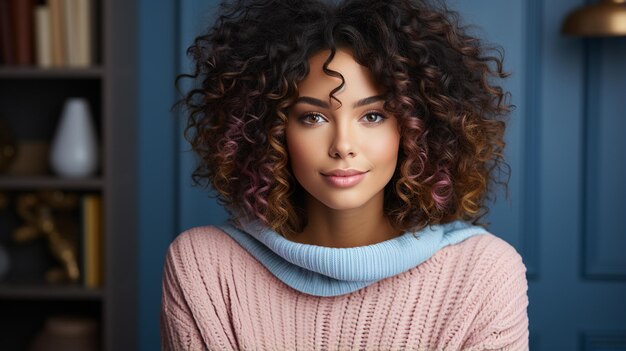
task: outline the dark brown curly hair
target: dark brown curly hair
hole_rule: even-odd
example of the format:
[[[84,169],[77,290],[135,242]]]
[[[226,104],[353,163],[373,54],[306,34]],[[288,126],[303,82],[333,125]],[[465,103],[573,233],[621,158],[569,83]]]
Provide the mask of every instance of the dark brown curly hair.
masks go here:
[[[494,195],[493,186],[500,183],[507,190],[508,179],[500,180],[502,173],[510,177],[510,168],[503,158],[505,118],[513,107],[507,101],[510,94],[490,80],[509,76],[503,70],[503,50],[498,47],[486,47],[482,41],[468,34],[468,28],[460,25],[458,13],[448,9],[443,3],[423,0],[349,0],[336,4],[315,0],[240,0],[230,3],[221,3],[218,19],[207,33],[197,37],[187,52],[196,65],[193,73],[180,75],[176,79],[191,78],[196,83],[178,103],[184,107],[187,120],[185,136],[200,159],[192,177],[195,185],[211,186],[216,190],[218,199],[234,219],[256,219],[285,236],[301,231],[306,224],[302,188],[293,177],[286,148],[285,133],[288,111],[298,97],[298,84],[309,72],[308,58],[320,50],[330,50],[330,56],[324,64],[325,73],[337,74],[327,68],[338,47],[350,47],[358,63],[369,68],[376,82],[386,89],[384,108],[397,118],[401,131],[399,158],[395,174],[385,189],[384,212],[396,229],[415,231],[429,225],[460,219],[484,226],[479,220],[489,211],[484,203]]]

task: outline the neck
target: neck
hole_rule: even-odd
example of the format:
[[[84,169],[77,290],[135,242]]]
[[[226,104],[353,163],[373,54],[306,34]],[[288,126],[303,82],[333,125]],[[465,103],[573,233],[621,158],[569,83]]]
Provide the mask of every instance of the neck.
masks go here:
[[[390,222],[383,212],[383,193],[381,193],[361,207],[347,210],[338,210],[329,208],[311,196],[306,199],[308,222],[303,231],[288,239],[288,240],[306,244],[337,248],[346,248],[370,245],[391,239],[401,234],[399,230],[394,229]]]

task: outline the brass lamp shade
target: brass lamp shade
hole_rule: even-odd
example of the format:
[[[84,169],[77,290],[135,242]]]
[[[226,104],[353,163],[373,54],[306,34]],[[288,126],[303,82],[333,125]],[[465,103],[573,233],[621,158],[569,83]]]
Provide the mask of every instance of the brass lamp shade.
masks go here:
[[[599,3],[585,6],[577,9],[568,15],[563,24],[562,29],[562,33],[568,35],[584,37],[626,36],[626,0],[601,0]]]

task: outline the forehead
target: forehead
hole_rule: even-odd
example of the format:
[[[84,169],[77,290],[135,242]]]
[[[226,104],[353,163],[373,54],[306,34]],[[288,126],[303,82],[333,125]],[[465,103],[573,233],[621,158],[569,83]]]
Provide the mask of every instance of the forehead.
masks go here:
[[[328,70],[339,72],[344,78],[345,84],[342,90],[336,92],[334,96],[344,95],[349,98],[353,97],[360,98],[364,96],[376,95],[381,92],[377,87],[370,71],[367,67],[360,65],[353,57],[352,52],[348,49],[337,49],[336,53],[332,60],[328,65]],[[341,85],[341,78],[328,75],[323,69],[323,65],[330,55],[330,50],[322,50],[312,55],[309,59],[309,72],[305,79],[298,83],[298,87],[300,96],[304,95],[327,99],[331,91]]]

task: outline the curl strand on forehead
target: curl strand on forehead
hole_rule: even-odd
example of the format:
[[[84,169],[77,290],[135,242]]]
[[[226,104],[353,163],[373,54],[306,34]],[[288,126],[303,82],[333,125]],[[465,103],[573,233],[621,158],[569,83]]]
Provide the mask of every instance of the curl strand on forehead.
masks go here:
[[[313,54],[325,49],[350,48],[356,61],[369,69],[374,79],[385,91],[385,107],[397,117],[401,133],[401,142],[397,169],[385,192],[385,213],[397,228],[405,230],[461,219],[477,224],[488,211],[486,202],[493,197],[496,184],[507,187],[509,167],[504,158],[504,142],[505,120],[513,106],[508,103],[509,95],[497,82],[509,75],[503,71],[502,50],[468,34],[457,13],[450,10],[440,1],[393,0],[310,1],[304,0],[240,0],[222,2],[216,21],[186,51],[195,64],[192,73],[178,75],[177,81],[190,78],[198,83],[185,93],[176,106],[183,107],[186,123],[185,136],[200,161],[192,176],[195,184],[214,188],[220,202],[236,218],[258,219],[283,235],[299,232],[306,223],[301,191],[290,170],[285,142],[286,112],[297,97],[297,83],[309,74],[308,60]]]

